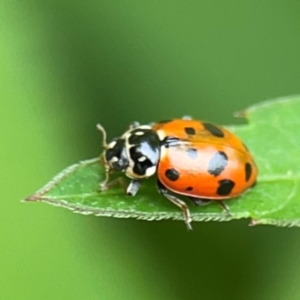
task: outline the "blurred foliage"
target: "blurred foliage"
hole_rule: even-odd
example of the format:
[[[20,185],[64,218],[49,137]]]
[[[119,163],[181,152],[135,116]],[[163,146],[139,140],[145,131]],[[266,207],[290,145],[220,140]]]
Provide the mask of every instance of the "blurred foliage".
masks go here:
[[[188,234],[180,222],[149,222],[80,216],[44,205],[23,205],[18,200],[34,191],[62,168],[84,158],[98,156],[101,138],[94,128],[99,120],[109,131],[112,136],[121,133],[133,119],[145,122],[188,114],[197,118],[225,124],[236,122],[231,113],[267,98],[299,93],[300,14],[300,2],[275,0],[243,2],[239,1],[113,1],[103,0],[71,1],[3,0],[0,4],[0,59],[1,213],[1,230],[0,295],[3,299],[188,299],[299,299],[299,281],[300,267],[296,264],[300,244],[298,229],[280,229],[268,227],[247,228],[243,221],[224,224],[204,223],[194,224],[194,233]]]

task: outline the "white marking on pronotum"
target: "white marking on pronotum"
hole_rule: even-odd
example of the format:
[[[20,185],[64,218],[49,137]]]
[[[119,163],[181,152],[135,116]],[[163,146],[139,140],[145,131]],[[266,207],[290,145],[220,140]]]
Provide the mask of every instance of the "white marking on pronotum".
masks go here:
[[[148,125],[142,125],[137,128],[134,129],[150,129],[152,128]]]
[[[111,163],[119,161],[118,160],[118,158],[114,156],[115,157],[112,157],[110,161]]]
[[[116,141],[112,141],[112,142],[108,144],[107,148],[110,149],[114,148],[117,142]]]
[[[165,131],[163,130],[159,130],[156,132],[159,138],[159,140],[163,141],[162,140],[166,137]]]
[[[146,157],[144,156],[142,156],[137,159],[139,162],[144,162],[146,159]]]
[[[156,170],[156,166],[151,166],[153,167],[150,167],[146,169],[146,174],[145,172],[146,177],[149,177],[155,174]]]
[[[138,131],[133,134],[140,136],[144,135],[144,132],[142,131]]]
[[[142,132],[143,129],[144,130],[151,130],[151,127],[147,125],[141,125],[141,126],[134,128],[125,132],[122,136],[122,138],[125,138],[123,139],[128,140],[131,135],[132,135],[132,131],[135,130],[138,132]],[[141,131],[137,131],[140,129]]]

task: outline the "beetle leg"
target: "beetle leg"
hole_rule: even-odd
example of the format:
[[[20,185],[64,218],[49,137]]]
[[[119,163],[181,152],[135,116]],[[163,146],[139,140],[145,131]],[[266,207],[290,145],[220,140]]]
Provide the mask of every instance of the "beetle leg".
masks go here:
[[[119,185],[123,188],[125,194],[127,194],[131,196],[135,196],[139,189],[141,185],[142,180],[134,180],[133,178],[128,186],[124,178],[125,177],[119,177],[109,182],[104,184],[100,183],[100,192],[102,192],[109,189],[114,186]]]
[[[126,190],[126,193],[131,196],[135,196],[139,189],[141,185],[142,181],[143,180],[136,180],[132,179]]]
[[[230,216],[231,215],[229,209],[224,203],[223,201],[217,200],[212,200],[199,198],[193,197],[188,197],[196,204],[194,205],[200,206],[204,206],[212,202],[217,202],[217,204],[221,207],[222,211],[226,213],[226,214]]]
[[[190,212],[186,203],[174,196],[169,193],[168,189],[165,188],[159,180],[157,182],[157,186],[160,193],[163,195],[174,204],[179,207],[182,211],[183,212],[184,220],[186,224],[188,230],[192,230],[192,227],[190,223],[191,223],[192,219],[190,215]]]
[[[126,192],[127,194],[127,186],[125,181],[123,177],[119,177],[112,180],[109,182],[106,181],[106,180],[100,183],[100,187],[99,191],[102,192],[107,190],[114,186],[119,185],[123,188],[125,194]]]
[[[109,166],[109,165],[104,162],[103,154],[101,154],[100,159],[101,164],[104,166],[105,172],[105,178],[101,183],[100,181],[99,188],[100,186],[100,191],[104,191],[107,190],[110,184],[108,183],[109,179],[109,176],[112,171]]]
[[[200,206],[204,206],[210,203],[211,201],[211,200],[199,198],[189,196],[189,197],[195,205]]]
[[[219,201],[219,199],[217,202],[220,207],[222,208],[223,212],[225,212],[229,217],[231,214],[228,207],[227,208],[227,204],[226,206],[223,201]]]

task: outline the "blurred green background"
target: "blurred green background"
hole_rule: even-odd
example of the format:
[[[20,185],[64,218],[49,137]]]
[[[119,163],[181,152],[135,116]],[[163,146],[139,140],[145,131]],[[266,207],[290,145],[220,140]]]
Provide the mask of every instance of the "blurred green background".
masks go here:
[[[110,137],[120,134],[132,120],[147,122],[190,114],[194,117],[224,124],[236,124],[242,121],[232,118],[232,113],[264,99],[300,93],[300,1],[255,1],[180,1],[176,0],[154,1],[72,0],[48,1],[28,0],[20,1],[2,0],[0,4],[0,116],[1,147],[0,152],[1,178],[0,299],[245,299],[300,299],[299,230],[266,226],[249,228],[246,221],[223,223],[193,223],[194,231],[188,234],[183,222],[167,221],[151,222],[77,215],[65,210],[38,203],[22,205],[19,200],[33,193],[63,168],[80,160],[97,156],[100,150],[101,136],[95,129],[95,123],[100,122],[108,129]]]

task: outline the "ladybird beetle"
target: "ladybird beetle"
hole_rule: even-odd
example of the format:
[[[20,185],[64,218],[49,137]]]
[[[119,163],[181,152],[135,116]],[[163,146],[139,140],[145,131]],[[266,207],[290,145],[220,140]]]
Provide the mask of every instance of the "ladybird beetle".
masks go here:
[[[134,196],[138,191],[142,181],[156,174],[158,191],[182,210],[188,229],[192,229],[190,224],[192,220],[187,204],[176,196],[179,195],[187,196],[197,205],[203,205],[216,200],[226,211],[227,209],[221,200],[237,197],[255,184],[258,171],[252,155],[239,138],[229,131],[219,126],[203,121],[193,120],[188,117],[181,119],[176,119],[158,122],[148,125],[141,125],[136,122],[130,125],[129,129],[120,137],[114,139],[107,145],[105,129],[98,123],[97,127],[103,134],[103,142],[104,150],[101,156],[101,160],[105,168],[107,178],[99,185],[102,191],[108,188],[109,175],[111,171],[122,171],[132,180],[127,188],[127,194]]]

